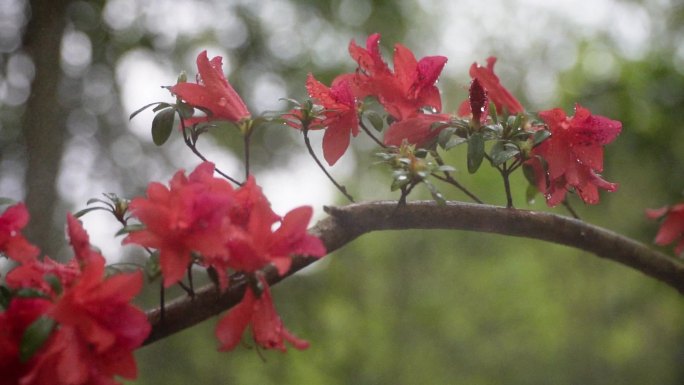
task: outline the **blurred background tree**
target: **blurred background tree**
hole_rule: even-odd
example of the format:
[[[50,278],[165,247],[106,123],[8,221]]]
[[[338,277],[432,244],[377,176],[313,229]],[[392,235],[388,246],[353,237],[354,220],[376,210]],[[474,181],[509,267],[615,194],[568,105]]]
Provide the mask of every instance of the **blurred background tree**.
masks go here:
[[[173,84],[180,69],[194,77],[194,58],[203,49],[224,57],[224,69],[254,113],[288,108],[279,97],[304,97],[304,80],[310,71],[327,84],[336,74],[354,70],[345,48],[351,38],[361,43],[369,33],[380,32],[387,55],[396,41],[407,45],[419,56],[441,54],[450,58],[440,82],[447,111],[453,111],[465,96],[468,65],[492,55],[500,57],[497,73],[531,111],[560,106],[569,111],[575,102],[624,123],[623,134],[607,149],[605,178],[622,184],[617,194],[603,194],[600,206],[577,208],[583,219],[650,243],[657,227],[643,218],[643,209],[681,201],[684,179],[684,6],[675,1],[534,1],[363,0],[297,1],[142,0],[44,1],[4,0],[0,6],[0,196],[26,200],[32,213],[29,237],[51,256],[61,256],[64,213],[83,207],[87,199],[109,191],[126,197],[141,193],[150,180],[167,181],[176,167],[192,169],[197,162],[178,140],[156,149],[149,137],[150,112],[128,123],[127,115],[146,103],[171,100],[169,94],[157,86]],[[565,247],[474,233],[412,231],[367,235],[274,290],[278,306],[291,330],[313,342],[309,351],[263,354],[265,361],[251,348],[224,355],[215,351],[212,321],[140,350],[140,377],[134,384],[240,383],[336,384],[421,383],[681,384],[684,380],[684,312],[679,294],[639,274]],[[268,127],[254,135],[254,170],[279,212],[297,205],[342,203],[307,159],[298,134],[284,127]],[[362,138],[332,171],[343,178],[358,198],[371,199],[390,197],[386,172],[372,165],[372,143]],[[201,144],[210,158],[229,171],[241,170],[240,139],[236,133],[218,132]],[[123,252],[112,237],[117,225],[93,213],[85,218],[88,231],[111,259],[136,258],[134,249]],[[482,172],[473,177],[462,171],[457,176],[487,201],[501,205],[505,198],[496,172]],[[545,209],[544,202],[524,203],[524,179],[519,175],[513,187],[518,208]],[[463,169],[463,152],[449,153],[450,162]],[[467,199],[451,191],[449,199]]]

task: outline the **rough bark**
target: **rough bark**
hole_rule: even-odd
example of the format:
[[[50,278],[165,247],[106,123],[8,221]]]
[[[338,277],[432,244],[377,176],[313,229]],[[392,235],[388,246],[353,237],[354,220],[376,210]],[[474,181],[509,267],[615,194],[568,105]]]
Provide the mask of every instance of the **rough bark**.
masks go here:
[[[399,208],[394,201],[380,201],[325,208],[330,216],[319,222],[309,231],[323,240],[329,254],[362,235],[370,232],[384,230],[437,229],[468,230],[537,239],[573,247],[625,265],[669,285],[684,294],[684,262],[654,250],[645,245],[610,231],[578,220],[549,213],[512,209],[481,204],[450,202],[445,206],[439,206],[432,202],[413,202]],[[243,296],[246,280],[239,275],[232,277],[230,287],[223,293],[218,292],[214,285],[208,285],[196,291],[194,297],[183,297],[166,305],[162,322],[160,309],[150,310],[147,314],[153,328],[146,344],[150,343],[192,326],[237,304]],[[274,268],[264,269],[269,284],[274,284],[314,262],[316,258],[298,256],[294,258],[291,270],[285,276],[279,276]]]

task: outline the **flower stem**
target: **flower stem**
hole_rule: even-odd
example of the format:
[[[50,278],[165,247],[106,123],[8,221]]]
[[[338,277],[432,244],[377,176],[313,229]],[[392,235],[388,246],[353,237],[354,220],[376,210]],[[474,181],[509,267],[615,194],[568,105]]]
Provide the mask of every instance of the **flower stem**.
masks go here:
[[[513,208],[513,203],[511,191],[509,178],[510,174],[510,170],[507,167],[505,162],[500,170],[503,179],[504,185],[507,201],[506,207],[509,208]]]
[[[305,144],[309,153],[319,167],[324,173],[328,178],[336,187],[349,201],[353,203],[355,202],[352,196],[347,192],[345,186],[341,185],[331,176],[317,157],[314,152],[309,140],[308,135],[308,129],[303,126],[302,130],[304,137]]]
[[[245,133],[243,137],[244,149],[244,155],[245,175],[245,179],[246,181],[249,177],[250,173],[250,148],[251,130],[249,130],[249,131]]]
[[[185,143],[188,148],[190,148],[193,153],[203,161],[209,161],[204,155],[200,153],[196,146],[199,136],[193,133],[189,136],[187,132],[185,125],[181,117],[180,121],[183,137]],[[242,183],[231,177],[219,169],[220,168],[215,167],[215,171],[226,179],[235,184],[242,187]]]
[[[567,198],[562,201],[563,206],[567,209],[572,216],[572,217],[576,219],[580,219],[579,215],[577,213],[567,200]]]
[[[483,204],[484,202],[474,194],[467,189],[456,180],[451,175],[448,171],[444,171],[444,178],[434,173],[430,174],[434,177],[442,181],[450,184],[459,189],[474,201],[479,204]],[[432,154],[436,161],[439,166],[445,165],[444,161],[439,154],[435,151],[433,151]]]
[[[388,146],[386,145],[381,141],[374,135],[372,133],[365,125],[362,120],[359,120],[360,126],[365,133],[377,144],[381,147],[383,148],[387,148]]]

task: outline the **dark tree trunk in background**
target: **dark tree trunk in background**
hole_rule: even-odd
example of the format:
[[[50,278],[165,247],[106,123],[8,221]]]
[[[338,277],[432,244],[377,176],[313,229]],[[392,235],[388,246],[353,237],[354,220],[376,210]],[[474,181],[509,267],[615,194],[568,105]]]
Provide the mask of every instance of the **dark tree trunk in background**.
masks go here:
[[[60,232],[53,231],[53,219],[59,200],[56,184],[65,138],[65,122],[58,96],[58,87],[62,74],[60,66],[60,44],[66,24],[65,12],[70,0],[38,0],[30,2],[31,16],[24,35],[23,47],[33,60],[35,67],[35,75],[31,88],[31,93],[25,108],[22,124],[22,130],[26,147],[27,165],[25,181],[27,195],[25,200],[32,218],[28,228],[28,236],[32,242],[40,244],[44,254],[56,256],[63,238]]]

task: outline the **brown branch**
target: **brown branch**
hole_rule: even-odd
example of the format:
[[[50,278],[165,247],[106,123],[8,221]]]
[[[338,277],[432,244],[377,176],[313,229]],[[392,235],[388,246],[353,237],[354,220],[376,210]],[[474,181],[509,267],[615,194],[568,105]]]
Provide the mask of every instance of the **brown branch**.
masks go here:
[[[452,202],[443,207],[431,202],[411,202],[398,208],[396,200],[353,204],[341,207],[327,207],[326,211],[330,216],[318,222],[310,231],[324,242],[329,253],[338,249],[363,234],[380,230],[419,229],[450,229],[492,233],[537,239],[565,245],[590,252],[601,258],[607,258],[630,267],[667,284],[684,294],[684,262],[653,250],[647,246],[613,232],[578,220],[549,213],[512,209],[487,205]],[[245,287],[245,277],[237,276],[232,278],[231,285],[225,293],[219,294],[212,284],[196,290],[194,299],[187,296],[167,304],[164,322],[159,322],[160,310],[155,309],[148,312],[148,317],[153,327],[146,344],[150,343],[192,326],[233,306],[241,300]],[[295,257],[290,271],[285,276],[279,277],[274,269],[265,269],[268,282],[274,284],[318,260],[310,257]]]

